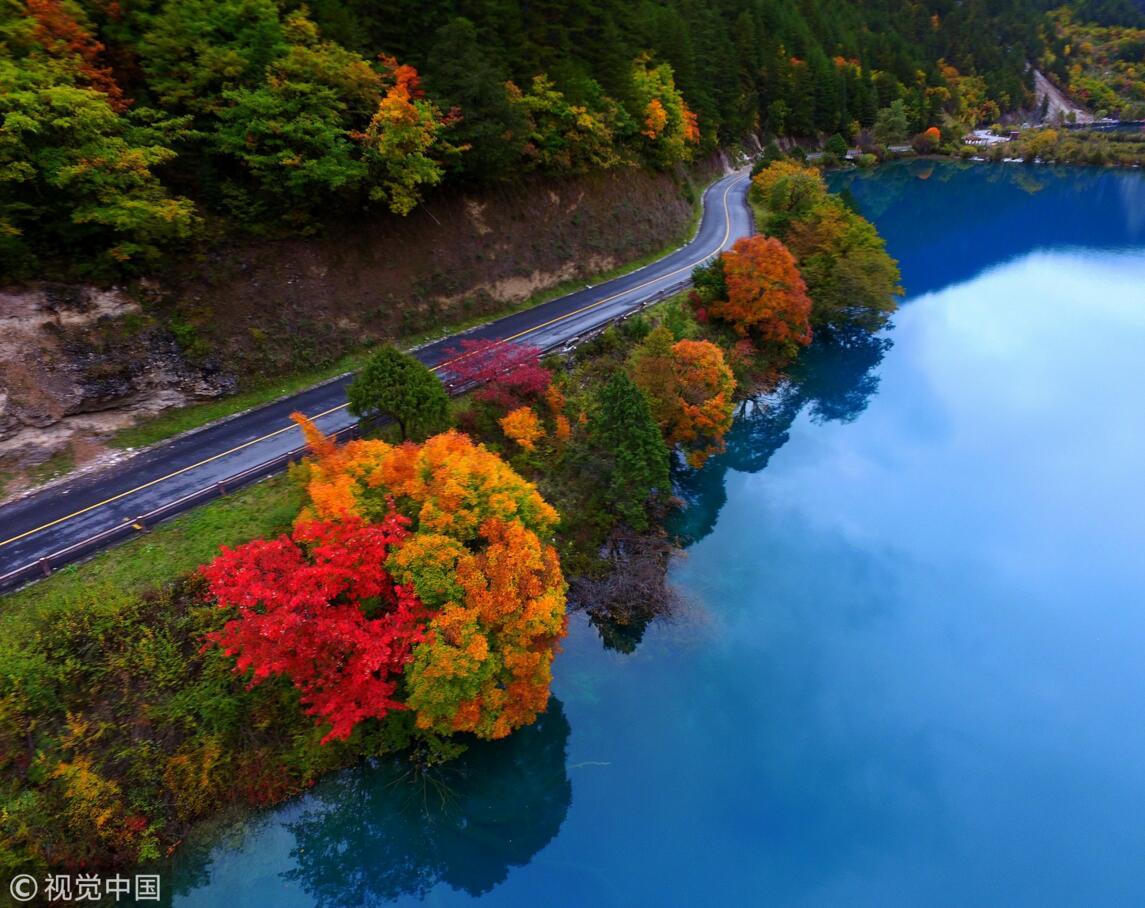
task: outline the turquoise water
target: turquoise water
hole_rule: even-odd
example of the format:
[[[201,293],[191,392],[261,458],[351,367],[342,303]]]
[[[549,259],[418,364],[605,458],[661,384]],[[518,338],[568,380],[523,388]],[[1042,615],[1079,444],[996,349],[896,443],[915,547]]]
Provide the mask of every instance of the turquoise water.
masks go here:
[[[1145,175],[922,163],[885,168],[849,181],[856,203],[876,221],[902,265],[909,296],[887,337],[816,345],[767,407],[745,407],[725,455],[680,483],[689,507],[675,528],[691,542],[672,575],[690,602],[675,622],[650,625],[631,654],[603,648],[595,628],[577,618],[556,671],[556,704],[542,722],[503,743],[476,749],[436,788],[412,788],[391,762],[341,773],[304,798],[250,821],[240,837],[189,846],[175,870],[176,905],[343,906],[398,903],[522,905],[1127,905],[1145,899]]]

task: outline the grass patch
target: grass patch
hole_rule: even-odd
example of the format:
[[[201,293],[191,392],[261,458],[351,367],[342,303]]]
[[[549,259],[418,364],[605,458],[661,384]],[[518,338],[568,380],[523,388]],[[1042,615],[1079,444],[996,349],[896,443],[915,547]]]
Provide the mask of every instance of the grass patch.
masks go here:
[[[221,544],[236,545],[256,537],[274,535],[288,529],[303,503],[304,493],[288,475],[279,475],[187,512],[134,539],[99,554],[85,562],[67,566],[31,586],[4,597],[1,623],[8,634],[12,633],[12,621],[17,612],[29,614],[69,607],[98,595],[97,590],[114,591],[115,597],[141,593],[189,572],[213,558]]]
[[[326,367],[258,384],[242,392],[217,400],[174,409],[139,424],[119,431],[108,440],[110,445],[121,448],[137,448],[151,445],[191,430],[307,389],[324,381],[360,367],[367,355],[364,350],[343,357]]]
[[[29,468],[26,472],[27,477],[31,485],[41,485],[72,471],[75,467],[75,460],[73,452],[69,449],[54,455],[44,462]]]
[[[298,693],[286,679],[273,678],[251,690],[220,649],[203,649],[205,635],[221,626],[227,615],[206,599],[206,586],[193,569],[213,556],[220,544],[234,544],[286,529],[296,514],[303,493],[289,477],[278,477],[194,510],[142,536],[4,598],[0,611],[0,817],[0,875],[74,867],[108,868],[160,861],[181,843],[196,821],[233,805],[268,806],[307,789],[318,776],[353,762],[363,753],[383,753],[392,748],[386,741],[320,743],[323,732],[300,708]]]
[[[757,232],[762,232],[763,225],[767,224],[769,216],[767,209],[757,190],[753,186],[749,191],[747,196],[750,209],[752,213],[754,225]]]
[[[307,389],[315,385],[361,367],[373,347],[349,353],[327,366],[257,384],[237,394],[222,399],[175,409],[118,432],[109,439],[109,445],[121,448],[145,447],[219,420]],[[587,284],[595,285],[623,276],[661,259],[695,235],[702,213],[701,205],[698,199],[693,206],[693,213],[685,230],[663,247],[637,259],[587,278],[571,279],[489,313],[397,338],[394,343],[402,349],[414,348],[541,304],[583,288]]]

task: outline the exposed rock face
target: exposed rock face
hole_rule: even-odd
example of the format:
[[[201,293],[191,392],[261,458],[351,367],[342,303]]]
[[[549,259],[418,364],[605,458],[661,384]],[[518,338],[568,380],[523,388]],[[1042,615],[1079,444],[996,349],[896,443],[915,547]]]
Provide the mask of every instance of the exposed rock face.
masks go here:
[[[122,291],[70,285],[42,284],[18,290],[0,290],[0,470],[11,473],[39,465],[59,454],[70,452],[77,463],[90,460],[102,451],[101,439],[145,416],[198,400],[216,397],[233,390],[235,380],[210,363],[190,363],[183,354],[174,336],[145,314],[139,303]],[[12,480],[1,495],[17,493],[24,483]]]

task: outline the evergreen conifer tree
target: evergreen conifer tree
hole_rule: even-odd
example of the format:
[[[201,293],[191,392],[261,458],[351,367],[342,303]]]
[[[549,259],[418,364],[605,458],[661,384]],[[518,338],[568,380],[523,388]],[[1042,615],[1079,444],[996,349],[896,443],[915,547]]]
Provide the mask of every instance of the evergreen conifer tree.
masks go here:
[[[608,490],[609,502],[628,524],[639,531],[648,527],[647,503],[655,495],[667,496],[670,491],[668,449],[654,420],[647,399],[624,371],[618,371],[601,392],[598,407],[591,426],[594,442],[613,460]]]

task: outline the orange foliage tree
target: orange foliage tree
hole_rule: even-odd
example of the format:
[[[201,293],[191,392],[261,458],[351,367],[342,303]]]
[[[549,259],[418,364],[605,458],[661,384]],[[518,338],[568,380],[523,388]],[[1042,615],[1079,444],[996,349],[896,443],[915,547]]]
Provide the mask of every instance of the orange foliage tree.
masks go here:
[[[499,738],[534,720],[548,702],[552,659],[565,629],[565,584],[555,549],[548,542],[559,516],[531,485],[490,450],[453,430],[431,438],[423,444],[392,445],[376,440],[354,440],[343,446],[332,446],[313,425],[300,418],[316,456],[309,462],[307,486],[310,502],[299,519],[381,518],[391,503],[410,521],[410,536],[386,562],[397,583],[410,586],[430,613],[425,640],[417,645],[405,677],[406,705],[415,711],[417,727],[425,731],[443,733],[466,731],[485,738]]]
[[[651,139],[657,139],[668,124],[668,114],[659,98],[652,98],[648,103],[645,109],[645,120],[642,134]]]
[[[741,336],[752,334],[764,342],[772,344],[789,354],[811,342],[810,318],[811,300],[795,259],[782,242],[772,237],[756,235],[739,239],[730,251],[723,253],[722,263],[728,298],[713,301],[709,310],[712,315],[729,322]]]
[[[130,104],[109,68],[102,62],[105,48],[60,0],[26,0],[27,13],[35,22],[33,37],[51,54],[58,57],[73,57],[77,64],[77,71],[92,88],[105,94],[112,109],[118,112],[124,111]]]
[[[361,143],[372,181],[370,199],[385,202],[391,211],[405,216],[420,202],[423,188],[438,184],[445,174],[439,157],[463,150],[452,146],[444,140],[443,133],[456,121],[456,113],[443,114],[423,93],[417,71],[411,66],[397,63],[396,59],[383,54],[379,59],[392,82],[365,130],[350,135]]]
[[[669,444],[682,446],[686,451],[689,464],[698,469],[710,455],[723,451],[725,434],[732,427],[735,380],[720,348],[709,341],[683,340],[673,343],[671,332],[665,326],[658,326],[634,352],[629,363],[633,379],[648,398],[653,416]]]
[[[632,82],[633,100],[639,105],[633,112],[638,115],[646,152],[651,163],[661,167],[669,166],[677,161],[690,160],[701,137],[696,115],[688,106],[676,84],[671,66],[666,63],[653,64],[649,56],[645,54],[637,58],[632,68]]]
[[[914,138],[913,144],[916,150],[924,154],[933,152],[941,142],[941,132],[936,126],[931,126]]]
[[[689,464],[698,468],[710,455],[724,450],[724,436],[731,427],[733,419],[735,380],[720,348],[712,342],[686,339],[677,342],[673,348],[678,391],[679,413],[673,429],[672,439],[687,448]]]

